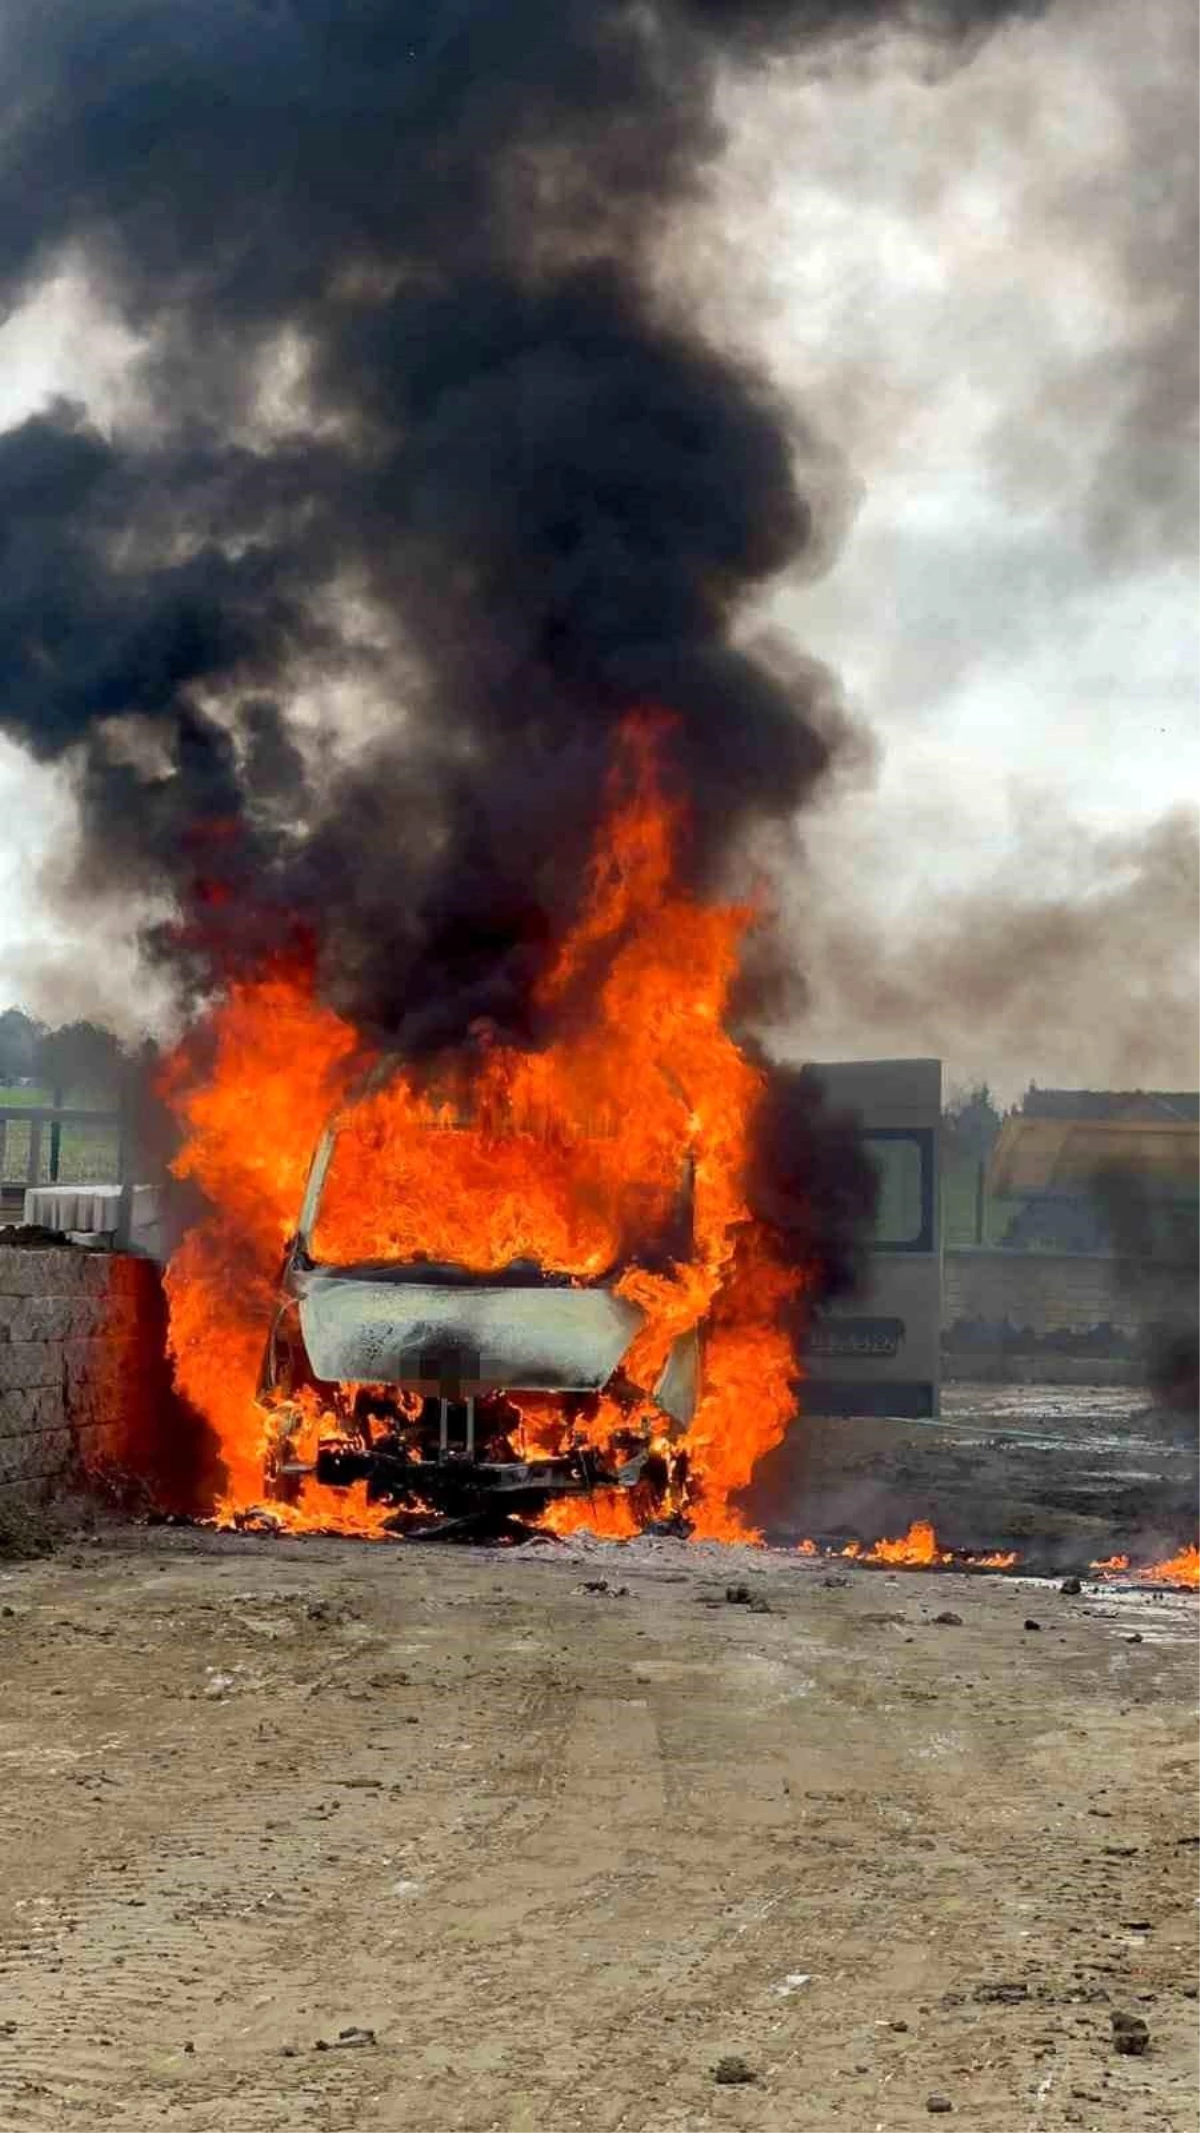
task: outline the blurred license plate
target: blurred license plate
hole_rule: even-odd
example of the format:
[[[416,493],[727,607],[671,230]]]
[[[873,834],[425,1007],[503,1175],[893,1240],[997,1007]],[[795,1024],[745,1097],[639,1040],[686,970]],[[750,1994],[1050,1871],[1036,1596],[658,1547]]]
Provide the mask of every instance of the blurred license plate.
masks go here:
[[[895,1355],[904,1337],[905,1322],[896,1318],[826,1318],[817,1322],[811,1330],[806,1344],[810,1354],[828,1356],[886,1357]]]

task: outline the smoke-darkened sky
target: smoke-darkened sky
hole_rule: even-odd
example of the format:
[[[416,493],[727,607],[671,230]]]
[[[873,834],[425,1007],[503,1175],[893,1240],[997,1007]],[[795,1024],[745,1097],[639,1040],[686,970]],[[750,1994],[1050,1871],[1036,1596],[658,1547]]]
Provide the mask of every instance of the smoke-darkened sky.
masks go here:
[[[180,189],[210,89],[203,45],[180,35],[172,61],[193,99],[168,142],[136,68],[116,69],[109,133],[38,125],[39,102],[120,34],[139,11],[39,9],[9,184],[56,172],[39,249],[36,213],[0,247],[12,312],[0,335],[10,535],[6,694],[36,689],[42,757],[54,718],[89,718],[106,692],[131,766],[98,800],[85,772],[0,743],[0,992],[42,1012],[144,1017],[156,991],[131,947],[132,917],[155,906],[155,872],[129,863],[153,750],[197,750],[196,735],[153,724],[183,654],[144,591],[168,555],[191,600],[200,563],[176,504],[210,516],[224,547],[201,598],[222,626],[188,685],[241,688],[236,763],[204,759],[215,788],[254,759],[255,832],[279,867],[280,831],[330,737],[414,733],[455,690],[474,695],[470,742],[492,715],[541,761],[543,727],[511,709],[512,678],[562,680],[581,707],[653,683],[692,691],[701,728],[757,733],[728,790],[754,853],[774,856],[792,959],[805,984],[772,1033],[790,1055],[942,1052],[954,1077],[1185,1084],[1194,1077],[1195,747],[1195,17],[1188,5],[1061,4],[996,22],[981,42],[781,36],[786,9],[685,8],[676,82],[637,80],[658,145],[642,163],[593,89],[563,73],[541,137],[533,108],[513,119],[520,71],[481,68],[457,119],[472,153],[452,149],[444,81],[406,110],[414,160],[447,165],[417,219],[330,177],[305,201],[317,146],[280,111],[253,150],[278,164],[266,186],[232,113],[223,186]],[[514,407],[560,391],[566,424],[605,428],[661,485],[638,542],[648,619],[629,596],[629,555],[616,535],[608,600],[603,527],[572,575],[556,546],[555,658],[532,663],[523,636],[538,542],[516,549],[503,511],[489,524],[472,460],[504,496],[545,480],[545,448],[513,444]],[[556,781],[593,770],[582,715],[557,772],[478,825],[469,784],[437,761],[438,835],[469,818],[474,846],[435,944],[470,930],[495,878],[520,935],[523,882],[497,855],[556,808]],[[556,277],[630,236],[639,254],[637,299],[595,282],[583,336],[606,370],[598,393],[529,358],[581,335],[578,286],[567,332],[553,309]],[[46,547],[71,600],[80,524],[107,571],[40,658],[27,655],[40,501],[53,481],[67,500]],[[347,460],[392,452],[404,422],[404,511],[354,489],[361,545],[338,573],[322,548],[346,521]],[[486,211],[480,269],[505,265],[505,323],[461,275],[426,291],[420,275]],[[262,217],[311,218],[314,273],[280,253],[267,276],[238,189]],[[213,10],[244,80],[263,64],[262,27],[292,10]],[[720,657],[695,592],[725,575],[741,586]],[[53,472],[14,440],[57,393],[83,406],[53,419]],[[83,898],[73,855],[71,774],[96,818]],[[158,783],[140,835],[165,854],[185,832]],[[691,448],[656,454],[725,404],[699,477]],[[268,585],[245,559],[266,528],[290,566]],[[127,666],[65,659],[90,628],[121,648]],[[421,333],[427,373],[406,354],[400,415],[389,335]],[[373,817],[370,769],[355,795],[375,853],[402,833]],[[393,541],[394,628],[371,552]],[[418,284],[409,311],[371,282],[401,270]],[[345,253],[336,337],[327,333],[330,261]],[[399,927],[417,986],[429,986],[428,950]],[[165,160],[129,177],[141,125]],[[361,900],[378,915],[387,870],[365,866]],[[493,143],[504,151],[500,191],[477,190]],[[783,429],[793,459],[790,482],[771,462],[770,436]],[[859,730],[823,768],[846,703]],[[500,558],[481,606],[477,580],[490,541]],[[65,25],[91,20],[98,45],[87,54]],[[156,468],[183,465],[183,486],[156,490]],[[441,412],[455,365],[463,388],[452,420]],[[337,838],[315,848],[335,872],[346,860]],[[119,897],[104,898],[106,834]],[[144,550],[138,601],[124,565]],[[220,304],[204,309],[221,247]],[[629,92],[617,54],[611,95]]]

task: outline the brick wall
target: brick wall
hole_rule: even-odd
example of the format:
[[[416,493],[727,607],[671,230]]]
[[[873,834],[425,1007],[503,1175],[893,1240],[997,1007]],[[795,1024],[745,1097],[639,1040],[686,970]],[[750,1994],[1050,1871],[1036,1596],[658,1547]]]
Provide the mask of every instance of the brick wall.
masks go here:
[[[947,1332],[965,1321],[1030,1330],[1038,1338],[1058,1334],[1085,1335],[1108,1324],[1134,1347],[1146,1331],[1163,1324],[1194,1319],[1196,1307],[1195,1271],[1186,1267],[1142,1262],[1135,1265],[1104,1256],[992,1250],[960,1250],[944,1254],[943,1323]]]
[[[88,1468],[106,1460],[134,1463],[160,1426],[169,1396],[163,1339],[163,1303],[159,1271],[150,1260],[70,1248],[26,1249],[0,1247],[0,1499],[43,1498],[79,1480]]]

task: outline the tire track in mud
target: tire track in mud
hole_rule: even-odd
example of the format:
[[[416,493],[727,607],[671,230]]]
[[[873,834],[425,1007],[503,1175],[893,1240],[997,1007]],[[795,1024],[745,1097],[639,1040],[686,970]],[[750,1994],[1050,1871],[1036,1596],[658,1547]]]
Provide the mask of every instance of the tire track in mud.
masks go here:
[[[308,2124],[342,2133],[370,2124],[380,2089],[394,2086],[398,2059],[409,2085],[420,2033],[442,2036],[467,2012],[462,2003],[487,2004],[491,2021],[503,1994],[504,1945],[498,1938],[477,1947],[472,1926],[478,1904],[487,1902],[489,1861],[501,1875],[536,1851],[539,1831],[559,1812],[576,1689],[553,1675],[491,1699],[486,1715],[477,1708],[460,1715],[473,1732],[473,1766],[464,1795],[450,1740],[446,1760],[427,1763],[420,1774],[431,1798],[444,1787],[457,1808],[440,1828],[426,1827],[402,1865],[400,1885],[413,1891],[400,1928],[387,1918],[381,1876],[352,1864],[321,1914],[305,1920],[310,1943],[289,1974],[293,1990],[335,1973],[345,1981],[343,2022],[360,2021],[379,2029],[377,2049],[328,2055],[314,2062],[306,2050],[281,2066],[276,2055],[237,2068],[234,2104],[227,2085],[194,2115],[175,2109],[173,2127],[229,2125],[246,2133],[289,2133]],[[380,1994],[380,1955],[395,1955],[391,1992]],[[369,1946],[363,1943],[362,1920],[374,1917],[377,1930]],[[322,2030],[330,2036],[340,2024],[330,2016]],[[426,1908],[436,1911],[436,1925],[425,1923]],[[359,1817],[367,1803],[356,1793]]]
[[[697,1944],[694,1961],[672,1979],[669,2001],[690,2003],[689,2043],[674,2036],[630,2077],[628,2047],[644,2020],[663,2012],[648,1994],[587,2040],[590,2066],[538,2103],[548,2123],[560,2116],[611,2133],[624,2125],[681,2133],[710,2118],[712,2062],[734,2046],[769,2083],[790,2080],[834,2096],[858,2053],[876,2063],[852,2068],[879,2086],[856,2092],[864,2124],[923,2124],[925,2089],[947,2085],[942,2064],[916,2075],[904,2063],[913,2046],[882,2021],[883,2047],[845,2030],[846,1998],[912,2006],[931,1993],[939,2004],[945,2053],[959,2077],[977,2071],[986,2021],[971,1986],[1000,1974],[1021,1977],[1019,2013],[1005,2012],[1006,2038],[989,2040],[987,2068],[1049,2066],[1036,2098],[1095,2077],[1095,2044],[1065,2031],[1055,2014],[1111,2001],[1097,1982],[1118,1972],[1119,1946],[1090,1947],[1080,1924],[1070,1924],[1066,1950],[1092,1960],[1074,1965],[1052,1946],[1064,1900],[1097,1918],[1095,1866],[1077,1808],[1059,1824],[1039,1822],[1053,1790],[1073,1790],[1061,1777],[1061,1733],[1019,1732],[1040,1720],[1036,1686],[1006,1713],[968,1707],[956,1733],[939,1733],[936,1715],[890,1705],[876,1693],[876,1718],[901,1715],[886,1761],[875,1755],[875,1769],[890,1780],[882,1796],[854,1784],[855,1760],[821,1763],[820,1743],[804,1796],[816,1810],[799,1843],[804,1871],[762,1881],[772,1892],[757,1910],[749,1899],[738,1922]],[[1162,1916],[1170,1853],[1158,1847],[1158,1886],[1144,1900],[1107,1889],[1109,1910]],[[1016,1782],[1045,1750],[1045,1789],[1037,1802]],[[1098,2017],[1074,2015],[1078,2029],[1099,2026],[1102,2052],[1108,2049],[1107,2004]],[[686,1730],[692,1758],[712,1728],[712,1712]],[[886,1913],[909,1922],[883,1939],[868,1921]],[[801,2115],[793,2125],[824,2133],[828,2117]],[[836,1678],[822,1692],[854,1709],[866,1698],[839,1696]],[[1109,1848],[1123,1862],[1141,1853],[1137,1845]],[[1047,2058],[1047,2020],[1062,2037]],[[1095,1742],[1096,1714],[1078,1707]],[[1123,1866],[1118,1871],[1124,1892],[1138,1880]]]
[[[261,1679],[224,1705],[192,1704],[216,1737],[200,1767],[184,1750],[174,1755],[148,1816],[146,1776],[131,1757],[110,1756],[113,1803],[136,1792],[140,1810],[137,1830],[113,1829],[113,1807],[94,1837],[77,1812],[67,1853],[45,1877],[54,1887],[16,1897],[0,1965],[0,2125],[22,2133],[107,2122],[126,2113],[116,2094],[137,2093],[138,2125],[248,2126],[331,2124],[329,2088],[358,2089],[344,2053],[316,2084],[281,2081],[280,2014],[293,2035],[300,2005],[353,1963],[370,1913],[416,1791],[434,1803],[421,1846],[433,1875],[467,1830],[475,1843],[498,1818],[514,1838],[552,1811],[573,1693],[552,1677],[512,1690],[478,1683],[472,1765],[478,1774],[466,1816],[442,1812],[458,1784],[454,1738],[459,1713],[447,1699],[446,1723],[398,1724],[385,1704],[375,1722],[361,1680],[409,1685],[406,1670],[386,1667],[397,1639],[373,1634],[309,1680]],[[45,1791],[34,1779],[9,1806],[8,1844],[44,1816]],[[251,1697],[263,1713],[263,1754],[229,1756],[219,1737],[227,1726],[236,1745]],[[281,1678],[299,1660],[310,1672],[319,1652],[271,1649],[269,1662]],[[223,2067],[215,2082],[205,2060],[206,2038],[220,2037]],[[343,1854],[337,1828],[352,1801],[354,1836]],[[313,2017],[304,2043],[337,2030]],[[174,1787],[187,1803],[183,1821],[173,1806]],[[226,1621],[220,1632],[226,1650],[237,1637]],[[270,1787],[253,1762],[271,1765]]]
[[[721,1829],[714,1825],[712,1854],[695,1860],[696,1827],[682,1813],[676,1769],[685,1737],[695,1748],[695,1707],[688,1686],[702,1673],[693,1659],[651,1658],[624,1683],[624,1693],[601,1693],[615,1668],[600,1649],[596,1684],[580,1703],[565,1757],[563,1789],[578,1824],[595,1827],[589,1842],[542,1825],[528,1846],[472,1874],[465,1938],[480,1931],[500,1898],[505,1924],[489,1932],[488,1952],[503,1959],[486,2003],[489,2028],[517,2036],[540,1981],[552,1980],[563,1948],[588,1977],[584,2003],[545,1990],[536,2059],[518,2047],[499,2053],[494,2074],[502,2090],[521,2088],[523,2108],[504,2122],[518,2133],[539,2133],[546,2125],[616,2125],[632,2099],[646,2094],[646,2068],[630,2041],[683,2020],[700,1978],[716,1964],[723,1980],[762,1970],[757,1931],[799,1888],[781,1883],[777,1853],[768,1847],[755,1876],[721,1898],[713,1892]],[[418,2101],[407,2086],[384,2095],[369,2123],[393,2133],[422,2133],[434,2123],[448,2133],[477,2126],[477,2109],[448,2081]],[[410,2043],[418,2052],[434,2032],[439,2013],[453,2030],[469,2022],[471,2009],[450,1998],[437,2009],[409,2005],[418,2022]],[[713,1735],[727,1739],[728,1716],[714,1719]],[[437,1944],[447,1938],[444,1898]]]
[[[673,1652],[643,1661],[630,1697],[641,1701],[654,1730],[628,1788],[637,1844],[656,1853],[652,1872],[601,1877],[579,1897],[607,1901],[608,1969],[590,1967],[588,2019],[556,2075],[548,2055],[525,2079],[535,2098],[530,2114],[511,2123],[532,2133],[548,2123],[617,2128],[628,2122],[659,2124],[653,2109],[661,2098],[663,2126],[684,2127],[708,2110],[710,2065],[730,2044],[747,2047],[760,2062],[783,2051],[791,1976],[822,1968],[820,1950],[834,1944],[859,1979],[922,1973],[926,1956],[922,1942],[879,1944],[855,1887],[856,1855],[904,1841],[909,1810],[898,1787],[881,1800],[847,1779],[846,1739],[811,1738],[805,1700],[822,1672],[837,1680],[846,1655],[777,1617],[767,1653],[717,1639],[681,1637]],[[720,1862],[732,1831],[741,1840],[754,1828],[761,1833],[749,1875],[744,1844],[736,1875],[723,1879]],[[637,1820],[651,1755],[659,1800],[657,1820],[649,1829]],[[578,1908],[563,1908],[554,1928],[580,1947]],[[915,1852],[896,1870],[922,1888],[929,1863]],[[785,1777],[804,1770],[803,1800],[792,1800]],[[660,1926],[667,1888],[674,1929],[665,1939]],[[728,1677],[729,1700],[713,1699],[714,1675]],[[837,2054],[836,2021],[825,2032],[824,2057]],[[613,1726],[610,1739],[630,1744],[631,1730]],[[697,1871],[696,1842],[709,1848]]]

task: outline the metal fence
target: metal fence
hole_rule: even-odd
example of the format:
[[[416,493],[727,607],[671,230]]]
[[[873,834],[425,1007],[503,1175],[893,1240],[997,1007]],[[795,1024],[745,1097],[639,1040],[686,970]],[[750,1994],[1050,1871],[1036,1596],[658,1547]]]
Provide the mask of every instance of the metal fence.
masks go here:
[[[16,1104],[0,1102],[0,1197],[7,1212],[20,1208],[27,1188],[61,1183],[108,1185],[123,1183],[125,1137],[121,1111],[52,1103]]]

